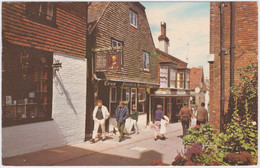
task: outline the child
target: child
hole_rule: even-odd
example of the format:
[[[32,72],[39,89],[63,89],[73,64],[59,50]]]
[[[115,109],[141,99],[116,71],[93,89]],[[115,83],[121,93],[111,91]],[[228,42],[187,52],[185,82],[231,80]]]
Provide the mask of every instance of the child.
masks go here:
[[[132,119],[135,130],[135,134],[136,134],[140,133],[138,131],[137,125],[138,117],[138,110],[137,112],[136,107],[134,103],[132,106]]]
[[[166,139],[164,135],[165,134],[167,130],[166,127],[169,122],[169,118],[165,115],[164,116],[161,120],[161,125],[160,132],[162,136],[162,138],[160,139],[165,140]]]

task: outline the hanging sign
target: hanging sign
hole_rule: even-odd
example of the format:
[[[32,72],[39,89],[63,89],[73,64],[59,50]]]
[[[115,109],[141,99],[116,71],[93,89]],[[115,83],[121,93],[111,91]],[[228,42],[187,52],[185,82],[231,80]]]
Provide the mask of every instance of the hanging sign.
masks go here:
[[[95,55],[95,67],[96,71],[106,71],[110,70],[112,71],[116,71],[120,70],[121,66],[121,55],[122,51],[120,50],[116,50],[118,51],[109,51],[97,52]]]

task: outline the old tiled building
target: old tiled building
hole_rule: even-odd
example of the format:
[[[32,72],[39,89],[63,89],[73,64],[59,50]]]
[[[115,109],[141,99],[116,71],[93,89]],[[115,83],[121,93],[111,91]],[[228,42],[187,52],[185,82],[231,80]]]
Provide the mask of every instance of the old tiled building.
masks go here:
[[[67,3],[39,2],[35,3],[31,2],[4,2],[2,5],[2,45],[3,49],[2,54],[2,127],[2,156],[6,157],[69,144],[84,142],[85,138],[86,94],[86,7],[85,3]]]
[[[221,119],[221,111],[227,112],[228,110],[230,94],[229,87],[234,83],[239,82],[239,77],[237,68],[242,67],[248,63],[250,57],[257,59],[258,51],[258,7],[257,2],[210,2],[210,53],[213,59],[209,61],[210,67],[210,122],[217,128],[221,128],[221,120],[223,123],[223,116]],[[221,58],[220,54],[224,56],[224,77],[223,75],[224,82],[222,87],[221,85]],[[221,106],[221,89],[223,94],[222,99],[223,103]],[[223,42],[223,47],[221,47],[221,42]]]
[[[90,32],[92,39],[91,44],[94,66],[94,70],[92,75],[94,78],[93,92],[94,100],[98,98],[103,100],[103,104],[108,107],[111,117],[109,121],[110,129],[115,125],[115,110],[119,103],[119,101],[124,101],[129,110],[132,109],[132,105],[135,104],[139,113],[138,125],[142,128],[146,125],[149,119],[149,110],[148,106],[149,94],[153,92],[153,88],[158,88],[157,73],[157,69],[158,63],[154,45],[152,38],[151,33],[144,6],[137,2],[106,2],[102,3],[98,2],[93,2],[89,7],[89,16]],[[91,114],[92,109],[90,107],[87,119],[88,134],[92,132],[93,125]]]
[[[168,53],[169,40],[166,34],[166,23],[161,22],[161,34],[158,38],[159,42],[159,49],[156,49],[158,56],[159,61],[158,80],[160,84],[160,88],[153,93],[155,94],[151,94],[151,102],[150,107],[153,121],[155,111],[158,104],[162,105],[164,113],[168,116],[171,122],[177,122],[178,118],[177,116],[180,109],[184,103],[189,104],[190,90],[190,71],[187,67],[187,63],[169,54]]]

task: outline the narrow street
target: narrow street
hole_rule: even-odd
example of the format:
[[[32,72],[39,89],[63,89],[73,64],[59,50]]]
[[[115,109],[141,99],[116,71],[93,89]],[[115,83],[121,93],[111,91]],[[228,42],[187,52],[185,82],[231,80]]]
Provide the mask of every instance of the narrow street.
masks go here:
[[[82,143],[74,145],[69,145],[57,148],[49,149],[18,156],[6,158],[3,159],[3,165],[16,165],[23,166],[27,165],[44,166],[50,165],[59,166],[106,166],[140,166],[151,165],[152,159],[158,158],[162,160],[163,164],[168,165],[172,163],[177,154],[183,150],[182,139],[178,136],[182,135],[182,130],[181,123],[177,123],[173,124],[168,124],[168,132],[165,136],[168,138],[165,140],[160,140],[154,141],[153,136],[153,130],[149,129],[142,129],[138,135],[129,135],[125,136],[125,140],[119,143],[117,135],[111,134],[107,135],[107,141],[99,141],[93,144],[89,142]],[[193,119],[192,126],[196,125],[195,124],[195,119]]]

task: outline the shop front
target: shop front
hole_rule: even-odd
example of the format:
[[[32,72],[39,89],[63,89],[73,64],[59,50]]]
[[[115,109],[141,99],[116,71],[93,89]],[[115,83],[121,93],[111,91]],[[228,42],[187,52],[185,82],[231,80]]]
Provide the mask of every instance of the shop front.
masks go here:
[[[155,116],[155,112],[157,108],[157,105],[162,105],[163,110],[164,114],[168,116],[170,120],[170,123],[173,123],[178,122],[178,114],[180,110],[183,106],[183,104],[189,104],[189,100],[191,96],[189,90],[185,90],[167,89],[159,89],[150,95],[151,102],[150,106],[151,112],[150,117],[151,115],[151,121],[154,121]]]
[[[98,84],[97,83],[97,88],[95,88],[95,95],[96,99],[100,99],[104,102],[103,103],[108,109],[110,113],[110,118],[108,122],[107,120],[107,127],[109,124],[109,130],[106,131],[111,131],[116,124],[115,113],[115,111],[120,101],[124,102],[125,106],[127,106],[129,111],[129,114],[131,114],[131,110],[134,103],[139,113],[138,120],[138,124],[139,128],[145,128],[149,120],[149,96],[152,91],[153,94],[153,91],[159,87],[158,84],[145,83],[141,83],[129,81],[109,80],[97,80]],[[129,118],[126,123],[126,127],[130,124],[130,120],[128,120],[132,117],[129,117]]]

